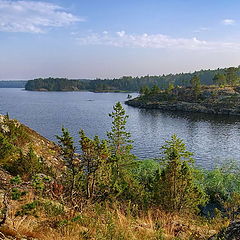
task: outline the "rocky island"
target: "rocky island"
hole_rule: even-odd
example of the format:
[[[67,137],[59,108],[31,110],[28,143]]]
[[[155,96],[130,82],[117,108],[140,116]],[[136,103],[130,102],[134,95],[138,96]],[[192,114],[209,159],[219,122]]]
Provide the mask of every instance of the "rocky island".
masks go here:
[[[180,111],[202,113],[214,114],[218,114],[235,115],[240,116],[240,86],[227,86],[223,87],[213,86],[202,86],[197,90],[192,87],[175,87],[171,89],[150,91],[149,93],[142,93],[139,97],[126,101],[126,104],[132,106],[141,108],[152,109],[158,109],[172,111]]]

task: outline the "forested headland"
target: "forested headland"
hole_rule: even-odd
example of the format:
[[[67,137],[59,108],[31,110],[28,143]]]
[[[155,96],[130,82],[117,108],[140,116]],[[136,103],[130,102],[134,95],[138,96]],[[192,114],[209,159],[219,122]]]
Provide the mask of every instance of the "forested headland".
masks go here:
[[[126,130],[126,123],[128,118],[122,106],[118,101],[109,116],[112,120],[112,125],[105,139],[101,139],[97,136],[91,138],[86,135],[83,129],[79,129],[79,139],[74,141],[67,129],[63,128],[61,135],[56,137],[59,145],[49,141],[34,131],[6,115],[0,115],[0,236],[4,239],[14,239],[29,238],[50,240],[55,239],[96,239],[133,240],[180,239],[185,240],[196,239],[231,239],[229,234],[234,237],[239,236],[234,230],[235,223],[230,223],[239,219],[240,187],[240,172],[238,164],[230,162],[212,169],[197,169],[194,165],[194,154],[188,151],[183,140],[174,135],[167,140],[163,146],[159,146],[159,158],[140,160],[131,152],[132,148],[131,133]],[[79,145],[81,152],[77,151]]]
[[[167,89],[169,85],[180,86],[190,86],[192,77],[196,75],[200,78],[201,83],[204,85],[210,85],[214,84],[214,76],[221,76],[227,69],[226,67],[225,69],[207,70],[202,70],[191,73],[186,73],[172,74],[157,76],[147,76],[137,77],[125,76],[121,78],[117,79],[106,79],[84,80],[74,80],[63,78],[41,78],[28,81],[25,87],[26,90],[37,91],[82,91],[105,92],[123,91],[128,92],[139,92],[141,88],[146,87],[151,88],[155,86],[162,89]],[[239,76],[239,67],[235,68],[238,73]]]
[[[180,111],[195,112],[215,114],[235,115],[240,116],[240,84],[239,69],[231,67],[224,70],[224,72],[215,74],[213,78],[213,85],[205,85],[203,83],[198,75],[193,75],[190,81],[190,85],[186,87],[180,86],[176,86],[170,83],[167,89],[160,89],[156,84],[151,88],[145,86],[140,89],[140,96],[134,99],[128,100],[126,104],[137,107],[142,108],[157,109],[175,111]]]

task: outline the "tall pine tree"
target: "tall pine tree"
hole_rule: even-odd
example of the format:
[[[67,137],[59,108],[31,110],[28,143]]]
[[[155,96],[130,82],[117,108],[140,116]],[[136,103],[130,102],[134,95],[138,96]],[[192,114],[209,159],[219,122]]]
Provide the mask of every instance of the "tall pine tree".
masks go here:
[[[131,137],[130,133],[126,131],[126,122],[128,117],[125,112],[125,111],[120,102],[117,102],[113,108],[113,112],[108,115],[113,119],[111,131],[107,133],[109,146],[111,152],[111,156],[109,159],[109,165],[111,168],[111,183],[110,183],[112,190],[112,195],[117,197],[121,195],[124,198],[131,198],[134,192],[136,193],[138,187],[136,182],[133,178],[131,171],[135,164],[135,156],[131,152],[132,147],[131,143],[134,142],[129,138]]]

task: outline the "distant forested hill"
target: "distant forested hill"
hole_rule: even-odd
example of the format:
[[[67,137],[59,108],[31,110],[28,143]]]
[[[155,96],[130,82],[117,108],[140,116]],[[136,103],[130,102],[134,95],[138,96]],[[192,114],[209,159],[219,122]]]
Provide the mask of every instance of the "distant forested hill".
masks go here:
[[[85,80],[71,80],[64,78],[51,78],[43,79],[41,78],[33,80],[28,81],[26,85],[26,90],[64,91],[78,91],[85,90],[97,92],[120,91],[139,91],[141,87],[146,86],[151,87],[155,85],[159,87],[164,89],[168,87],[170,83],[181,86],[190,86],[190,82],[191,78],[195,75],[200,76],[201,84],[205,85],[209,85],[213,84],[213,79],[216,74],[220,74],[224,73],[226,69],[220,69],[212,70],[202,70],[191,73],[186,73],[172,74],[157,76],[149,76],[137,77],[125,76],[121,78],[117,79],[107,79]],[[237,69],[240,70],[239,66]]]
[[[25,83],[26,85],[27,81],[0,81],[0,88],[25,88]]]

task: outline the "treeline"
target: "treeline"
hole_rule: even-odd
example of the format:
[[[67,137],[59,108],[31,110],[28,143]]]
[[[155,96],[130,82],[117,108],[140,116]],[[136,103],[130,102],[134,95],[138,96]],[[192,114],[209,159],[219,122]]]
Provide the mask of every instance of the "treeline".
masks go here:
[[[240,81],[239,68],[231,67],[230,68],[224,69],[221,73],[217,73],[214,75],[212,80],[214,85],[218,86],[221,88],[227,86],[234,87],[240,85]],[[139,93],[143,96],[148,96],[157,94],[161,93],[166,95],[167,97],[175,92],[178,96],[179,85],[174,85],[173,83],[169,83],[168,87],[163,91],[159,86],[155,84],[150,89],[150,87],[146,85],[141,87],[139,91]],[[207,86],[202,81],[199,75],[195,74],[191,78],[187,86],[192,88],[195,97],[199,97],[201,90],[202,86]]]
[[[135,92],[139,91],[142,87],[146,86],[151,88],[155,85],[160,88],[165,89],[171,84],[175,86],[191,86],[191,80],[196,74],[200,79],[201,83],[204,85],[210,85],[215,83],[214,77],[225,73],[227,69],[220,69],[212,70],[203,70],[190,73],[171,74],[158,76],[149,76],[137,77],[125,76],[121,78],[117,79],[107,79],[85,80],[69,80],[65,78],[49,78],[43,79],[41,78],[33,80],[28,81],[26,85],[26,90],[36,90],[59,91],[75,91],[84,90],[97,92],[112,91],[129,91]],[[240,68],[234,68],[238,72]]]
[[[86,88],[86,84],[87,86],[89,80],[71,80],[64,78],[50,78],[42,79],[44,78],[40,78],[38,79],[30,80],[26,83],[25,88],[27,90],[37,90],[56,91],[72,91],[87,90]]]

